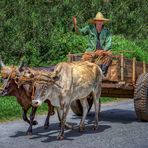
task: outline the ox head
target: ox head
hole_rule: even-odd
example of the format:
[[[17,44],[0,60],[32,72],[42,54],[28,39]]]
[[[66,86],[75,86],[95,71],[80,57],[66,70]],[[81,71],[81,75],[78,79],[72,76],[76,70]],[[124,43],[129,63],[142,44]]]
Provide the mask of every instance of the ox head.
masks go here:
[[[22,60],[20,64],[18,67],[14,66],[6,66],[2,60],[0,56],[0,63],[1,69],[0,74],[1,72],[1,77],[2,87],[0,89],[0,95],[2,96],[7,95],[11,93],[13,89],[13,84],[15,83],[14,80],[19,74],[22,68],[23,64]]]
[[[31,69],[27,68],[29,69],[24,70],[22,73],[22,77],[21,79],[25,81],[27,82],[25,83],[29,83],[32,82],[33,84],[33,91],[32,95],[33,99],[32,101],[32,105],[36,107],[40,106],[45,100],[49,98],[49,97],[53,92],[53,88],[55,88],[56,82],[59,79],[56,73],[57,72],[51,72],[39,71],[35,71]]]

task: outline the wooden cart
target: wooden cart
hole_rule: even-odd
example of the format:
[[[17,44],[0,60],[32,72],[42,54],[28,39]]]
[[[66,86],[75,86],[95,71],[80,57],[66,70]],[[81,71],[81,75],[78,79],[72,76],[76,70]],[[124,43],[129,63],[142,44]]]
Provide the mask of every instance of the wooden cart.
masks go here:
[[[112,56],[112,63],[108,70],[108,71],[107,75],[105,79],[103,79],[101,96],[104,97],[128,98],[134,99],[134,105],[136,114],[139,120],[144,121],[148,121],[148,65],[144,62],[142,62],[136,61],[136,58],[131,59],[125,58],[122,53],[120,56]],[[82,115],[82,107],[79,101],[77,101],[72,103],[71,107],[74,113],[80,116]],[[82,54],[69,54],[68,57],[69,61],[78,61],[82,58]],[[92,99],[90,95],[88,98],[89,108],[90,111],[92,104]]]

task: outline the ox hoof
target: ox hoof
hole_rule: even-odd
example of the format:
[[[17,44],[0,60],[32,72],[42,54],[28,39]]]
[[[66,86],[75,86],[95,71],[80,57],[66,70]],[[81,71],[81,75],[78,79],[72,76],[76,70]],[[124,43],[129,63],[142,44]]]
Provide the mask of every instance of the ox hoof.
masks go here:
[[[28,136],[32,136],[32,132],[27,132],[26,135]]]
[[[38,123],[35,119],[33,122],[33,125],[37,125]]]
[[[85,130],[85,126],[80,126],[79,128],[79,132],[83,132]]]
[[[64,139],[64,135],[58,135],[57,138],[57,140],[63,140]]]
[[[55,111],[51,111],[53,112],[50,112],[50,116],[53,116],[55,113]]]
[[[45,124],[47,125],[44,125],[44,129],[48,129],[49,128],[49,124]]]
[[[94,125],[93,130],[97,130],[98,128],[98,126],[96,125]]]

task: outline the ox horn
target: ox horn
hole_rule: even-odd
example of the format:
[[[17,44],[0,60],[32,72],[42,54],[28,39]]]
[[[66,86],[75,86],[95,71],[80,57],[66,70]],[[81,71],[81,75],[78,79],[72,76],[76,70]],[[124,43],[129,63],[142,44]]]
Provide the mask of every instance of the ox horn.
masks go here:
[[[19,71],[21,71],[23,66],[24,66],[24,58],[25,57],[21,58],[20,65],[18,67]]]
[[[0,63],[1,67],[4,67],[5,65],[2,60],[1,55],[0,56]]]

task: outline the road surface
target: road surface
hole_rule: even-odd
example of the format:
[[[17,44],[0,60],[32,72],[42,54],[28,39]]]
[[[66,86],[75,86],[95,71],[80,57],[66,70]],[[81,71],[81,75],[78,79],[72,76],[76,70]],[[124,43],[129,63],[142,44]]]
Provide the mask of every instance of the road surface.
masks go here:
[[[91,121],[93,121],[94,117],[94,113],[93,108],[87,117],[86,123],[86,127],[85,132],[81,133],[78,130],[78,125],[80,118],[75,115],[71,112],[69,113],[68,120],[66,120],[75,125],[73,130],[66,130],[65,139],[61,141],[55,140],[59,130],[57,116],[52,116],[50,120],[50,128],[46,130],[42,127],[46,116],[37,116],[38,125],[33,128],[33,136],[26,136],[26,131],[29,125],[21,120],[4,123],[0,123],[0,148],[148,148],[148,123],[143,123],[138,121],[135,114],[132,100],[126,100],[128,101],[123,101],[115,103],[111,103],[104,105],[102,105],[101,114],[99,125],[99,129],[94,132],[92,129],[93,126]]]

